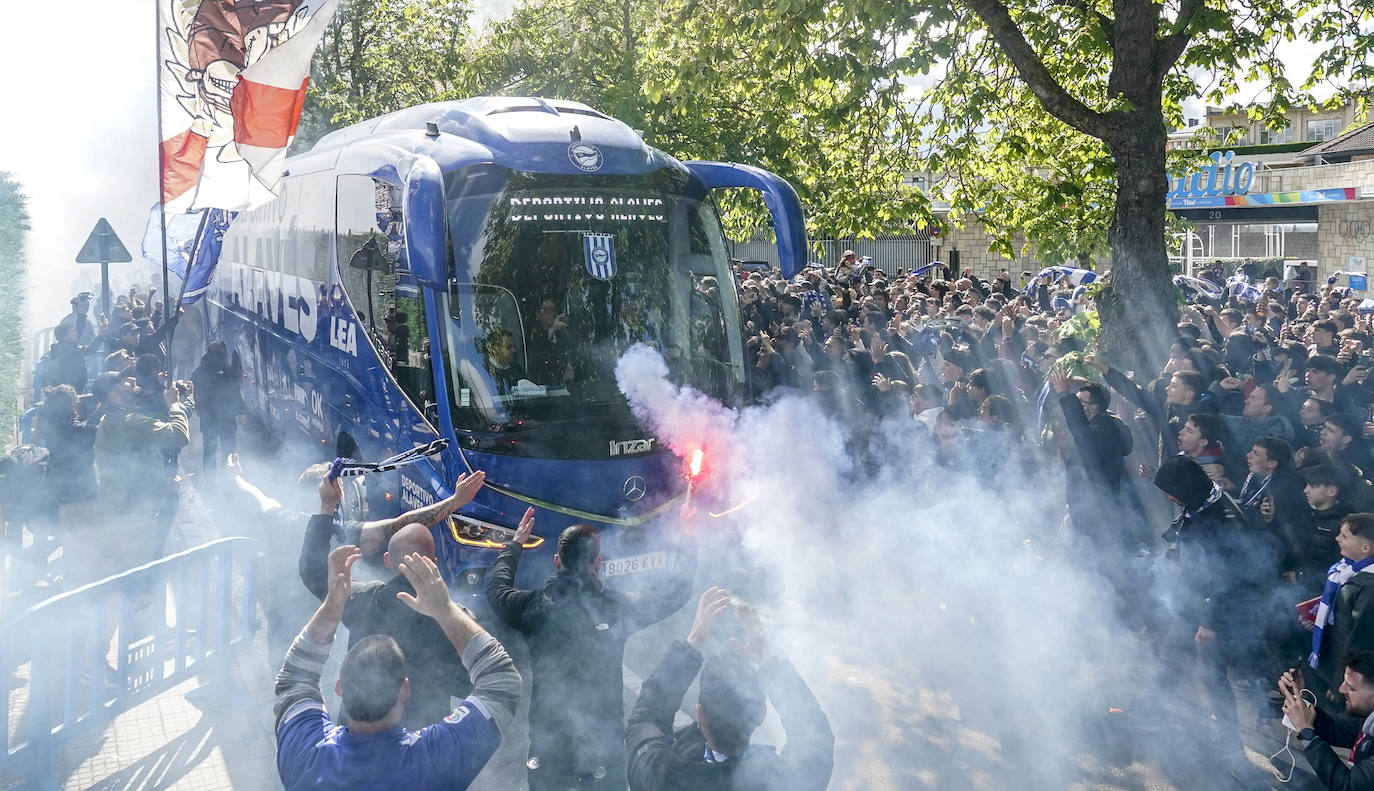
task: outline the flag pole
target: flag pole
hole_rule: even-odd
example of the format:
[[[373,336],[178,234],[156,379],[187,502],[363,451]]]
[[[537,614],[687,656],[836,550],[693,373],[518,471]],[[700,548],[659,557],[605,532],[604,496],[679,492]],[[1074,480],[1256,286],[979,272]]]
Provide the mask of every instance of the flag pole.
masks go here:
[[[162,289],[164,300],[162,328],[166,328],[169,320],[170,302],[166,229],[165,190],[164,186],[165,172],[162,120],[162,72],[161,45],[164,35],[162,20],[162,6],[165,0],[155,0],[155,70],[156,102],[158,166],[158,200],[161,242]],[[170,342],[168,338],[167,345],[170,350]]]

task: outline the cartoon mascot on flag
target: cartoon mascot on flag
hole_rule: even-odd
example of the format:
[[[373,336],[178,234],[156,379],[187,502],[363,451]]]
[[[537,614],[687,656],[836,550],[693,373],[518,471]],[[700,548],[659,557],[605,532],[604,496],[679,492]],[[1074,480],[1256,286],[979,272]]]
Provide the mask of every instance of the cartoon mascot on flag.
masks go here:
[[[160,0],[161,83],[163,202],[172,211],[206,207],[246,209],[271,199],[271,191],[249,189],[258,164],[246,161],[236,139],[234,97],[250,74],[250,68],[298,34],[307,32],[308,47],[298,84],[308,76],[309,56],[337,4],[337,0]],[[314,16],[322,16],[320,23],[305,31]]]

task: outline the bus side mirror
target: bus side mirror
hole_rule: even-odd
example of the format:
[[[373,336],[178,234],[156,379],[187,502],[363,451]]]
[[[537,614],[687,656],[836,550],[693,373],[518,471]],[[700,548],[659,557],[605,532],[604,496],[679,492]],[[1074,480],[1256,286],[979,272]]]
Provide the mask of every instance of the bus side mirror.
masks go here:
[[[696,178],[709,190],[725,188],[748,188],[760,191],[773,220],[780,266],[783,277],[788,280],[807,266],[807,240],[804,215],[798,195],[788,182],[775,174],[757,167],[733,163],[691,161],[683,163]]]
[[[410,272],[418,281],[437,288],[443,288],[448,281],[445,226],[445,200],[442,174],[436,162],[430,157],[418,155],[405,176],[402,202],[405,219],[405,241]]]

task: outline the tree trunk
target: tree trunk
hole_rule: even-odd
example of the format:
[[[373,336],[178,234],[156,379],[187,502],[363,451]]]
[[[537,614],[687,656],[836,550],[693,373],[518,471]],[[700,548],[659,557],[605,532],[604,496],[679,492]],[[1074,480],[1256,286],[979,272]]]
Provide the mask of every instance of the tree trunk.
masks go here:
[[[1176,330],[1178,310],[1168,262],[1165,229],[1167,182],[1165,148],[1167,133],[1159,102],[1132,110],[1109,132],[1106,141],[1117,166],[1116,206],[1107,235],[1112,257],[1110,284],[1098,298],[1103,356],[1117,366],[1152,375],[1161,368]]]

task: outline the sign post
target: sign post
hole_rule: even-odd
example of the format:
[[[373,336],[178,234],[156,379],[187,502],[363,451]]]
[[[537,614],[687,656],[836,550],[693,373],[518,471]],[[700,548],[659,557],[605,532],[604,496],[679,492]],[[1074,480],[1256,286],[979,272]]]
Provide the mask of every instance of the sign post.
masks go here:
[[[110,315],[111,296],[108,275],[108,263],[130,263],[133,259],[106,219],[102,217],[97,222],[75,259],[79,263],[100,263],[102,280],[100,310],[108,319]]]

